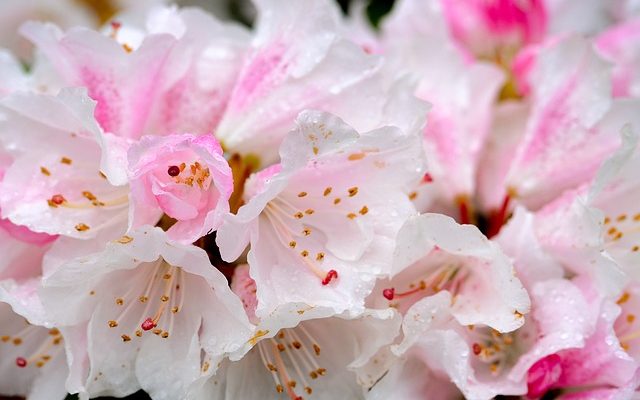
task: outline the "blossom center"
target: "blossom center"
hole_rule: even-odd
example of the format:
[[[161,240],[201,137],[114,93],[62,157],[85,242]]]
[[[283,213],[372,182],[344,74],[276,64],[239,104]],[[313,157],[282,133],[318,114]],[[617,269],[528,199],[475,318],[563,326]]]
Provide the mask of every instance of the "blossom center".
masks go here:
[[[321,251],[312,252],[312,248],[315,247],[311,237],[314,232],[313,227],[307,224],[303,220],[305,216],[313,215],[316,211],[312,208],[308,208],[303,211],[300,210],[284,198],[280,196],[268,203],[264,210],[264,214],[274,229],[277,237],[282,245],[291,251],[296,253],[296,258],[302,261],[305,266],[321,280],[322,285],[328,285],[333,280],[338,278],[338,273],[335,269],[324,270],[321,266],[325,258],[325,253]]]
[[[497,376],[510,364],[510,355],[514,351],[516,339],[514,333],[503,333],[499,332],[494,329],[484,327],[480,328],[471,325],[467,327],[474,341],[471,347],[476,360],[487,365],[492,375]]]
[[[124,321],[138,321],[132,331],[126,330],[121,336],[123,342],[128,342],[135,338],[141,338],[145,332],[150,332],[162,338],[168,339],[173,328],[176,314],[182,310],[184,299],[185,273],[181,268],[170,265],[163,260],[159,260],[153,266],[150,274],[146,274],[146,280],[143,292],[136,292],[138,285],[132,285],[124,296],[113,299],[117,307],[123,307],[115,319],[107,321],[108,327],[112,329],[118,328]]]
[[[13,346],[19,355],[15,358],[15,365],[19,368],[26,368],[30,366],[41,368],[62,351],[62,337],[59,330],[55,328],[48,329],[38,326],[34,326],[30,324],[25,320],[26,326],[16,334],[0,335],[0,345],[4,344],[8,346]]]
[[[178,165],[172,165],[167,168],[167,173],[175,183],[186,185],[192,188],[195,184],[200,190],[207,190],[212,181],[209,168],[203,167],[201,163],[197,161],[195,161],[188,166],[184,162]]]
[[[395,300],[396,302],[391,306],[397,306],[399,302],[407,301],[408,302],[413,302],[418,299],[435,294],[443,290],[447,290],[454,296],[458,293],[468,273],[461,263],[445,263],[435,269],[432,269],[410,282],[404,291],[399,292],[395,287],[386,288],[382,292],[383,297],[390,301]]]
[[[294,328],[281,330],[275,337],[261,341],[256,346],[263,364],[274,380],[275,388],[278,393],[286,393],[293,400],[300,400],[304,398],[297,393],[302,389],[306,394],[311,395],[313,391],[308,379],[315,380],[325,375],[327,370],[321,367],[317,360],[321,354],[321,348],[317,341],[304,326],[300,325]]]

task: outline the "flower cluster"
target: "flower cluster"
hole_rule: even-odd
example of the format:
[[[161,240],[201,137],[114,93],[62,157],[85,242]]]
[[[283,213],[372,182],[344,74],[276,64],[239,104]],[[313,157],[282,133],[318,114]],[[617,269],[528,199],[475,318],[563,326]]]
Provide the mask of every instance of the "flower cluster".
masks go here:
[[[368,399],[490,399],[498,395],[571,399],[633,399],[640,395],[640,8],[634,0],[399,0],[377,30],[359,12],[346,17],[332,0],[255,0],[256,20],[252,29],[196,9],[139,2],[95,31],[71,2],[9,1],[0,11],[0,41],[20,31],[16,46],[0,55],[0,395],[52,400],[77,392],[82,399],[104,396],[124,397],[142,389],[154,399]],[[19,20],[53,14],[54,23]]]

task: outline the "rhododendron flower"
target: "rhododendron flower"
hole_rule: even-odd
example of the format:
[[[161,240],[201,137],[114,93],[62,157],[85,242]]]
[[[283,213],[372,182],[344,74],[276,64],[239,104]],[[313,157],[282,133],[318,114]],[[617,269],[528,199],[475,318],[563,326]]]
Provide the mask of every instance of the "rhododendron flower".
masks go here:
[[[222,274],[212,268],[204,251],[198,248],[172,242],[160,228],[143,227],[109,244],[103,252],[81,257],[63,265],[43,282],[42,296],[48,317],[59,326],[68,326],[80,331],[87,346],[73,357],[88,360],[71,366],[80,369],[71,372],[80,376],[78,386],[72,389],[94,395],[127,395],[142,387],[155,397],[169,399],[179,397],[202,375],[215,368],[223,356],[240,348],[251,335],[252,329],[239,301],[231,292]],[[105,346],[111,348],[109,352],[104,351]]]
[[[209,232],[218,228],[225,213],[229,211],[229,200],[233,187],[231,169],[222,155],[222,150],[215,138],[209,135],[197,137],[190,135],[172,135],[164,137],[144,137],[129,148],[128,157],[130,176],[131,199],[130,223],[134,228],[142,225],[156,223],[162,212],[179,221],[167,231],[170,238],[192,242]]]
[[[640,395],[640,246],[640,121],[638,0],[396,0],[385,17],[374,2],[255,0],[248,14],[245,2],[218,1],[227,22],[194,7],[180,8],[161,0],[3,1],[0,14],[0,54],[0,395],[39,399],[115,397],[164,399],[328,399],[395,400],[538,398],[632,400]]]
[[[583,292],[591,305],[582,314],[591,319],[596,318],[596,322],[591,334],[587,336],[583,346],[572,349],[566,349],[543,358],[530,368],[528,382],[528,392],[531,397],[539,397],[547,391],[558,387],[569,388],[574,388],[578,391],[590,392],[605,389],[615,392],[612,388],[617,388],[620,395],[629,391],[628,384],[634,380],[639,364],[624,351],[622,346],[628,346],[628,341],[632,338],[624,336],[625,330],[620,324],[616,324],[623,334],[618,336],[614,324],[620,312],[620,308],[610,301],[599,299],[597,293],[591,292],[588,284],[581,284]],[[622,298],[617,302],[622,303],[627,302],[628,298]],[[624,318],[634,314],[625,314]]]
[[[128,195],[126,187],[112,186],[100,169],[100,148],[96,140],[100,130],[93,117],[94,103],[79,89],[63,90],[57,97],[21,92],[4,98],[1,104],[2,112],[10,116],[5,124],[0,139],[14,155],[15,160],[7,169],[1,183],[0,206],[4,217],[16,224],[24,225],[34,231],[55,235],[59,234],[79,238],[91,238],[103,229],[114,230],[116,235],[126,229]]]
[[[290,133],[281,148],[281,163],[259,172],[248,180],[245,191],[246,204],[218,230],[217,242],[225,260],[232,261],[239,257],[247,245],[251,244],[248,261],[258,289],[258,316],[263,317],[277,310],[279,305],[294,302],[306,303],[312,307],[326,307],[337,313],[362,310],[364,299],[374,284],[376,275],[389,272],[396,234],[403,220],[415,212],[405,192],[408,183],[422,175],[421,149],[418,135],[391,127],[360,134],[333,115],[309,111],[301,114],[297,120],[298,127]],[[296,285],[289,285],[290,279],[295,279]]]
[[[14,312],[9,304],[0,301],[0,372],[0,394],[12,396],[28,396],[29,399],[40,400],[48,399],[61,400],[65,398],[67,394],[65,383],[68,372],[64,350],[64,341],[59,329],[53,328],[49,329],[41,326],[33,325],[23,317]]]
[[[378,57],[367,55],[365,51],[342,37],[338,9],[326,0],[314,0],[303,3],[278,0],[260,0],[255,2],[259,13],[254,37],[216,133],[224,147],[234,152],[257,155],[265,167],[276,160],[279,146],[286,133],[292,128],[295,117],[304,109],[315,109],[335,113],[359,130],[367,131],[385,124],[381,118],[385,104],[385,82],[376,73],[380,69],[381,61]]]
[[[16,155],[16,159],[7,170],[2,181],[0,200],[3,215],[14,223],[26,226],[33,231],[82,238],[92,237],[101,229],[126,229],[127,189],[111,186],[100,170],[100,149],[94,137],[100,131],[93,118],[93,102],[75,90],[66,90],[55,97],[25,93],[16,93],[2,100],[3,112],[11,115],[4,128],[1,139]]]
[[[426,6],[418,1],[403,1],[383,26],[383,44],[391,62],[397,64],[397,68],[411,72],[419,79],[415,95],[433,104],[424,133],[424,142],[429,164],[429,175],[421,183],[413,195],[420,211],[449,210],[459,202],[470,207],[469,198],[475,191],[475,180],[478,158],[489,129],[493,101],[503,81],[503,75],[499,69],[486,63],[469,63],[450,39],[435,3]]]
[[[359,381],[367,379],[366,371],[361,369],[380,347],[389,344],[397,334],[400,323],[399,315],[392,310],[368,311],[354,318],[323,313],[303,305],[292,305],[287,314],[274,318],[270,316],[260,319],[254,314],[257,303],[255,281],[250,277],[248,265],[241,265],[235,271],[231,286],[241,299],[248,316],[257,326],[254,337],[249,340],[242,352],[249,351],[241,360],[224,363],[216,375],[210,379],[202,389],[201,396],[214,399],[239,398],[250,400],[276,397],[279,393],[292,399],[307,398],[363,398],[363,389]],[[299,323],[298,318],[293,316],[300,313],[305,314],[305,321]],[[251,386],[245,383],[249,377],[252,382]]]
[[[450,218],[434,214],[427,214],[408,220],[398,235],[398,247],[395,254],[394,276],[389,282],[381,281],[370,301],[381,306],[386,298],[388,305],[405,313],[402,343],[391,348],[396,355],[410,358],[412,363],[427,363],[430,368],[420,367],[426,377],[436,370],[436,375],[446,373],[464,394],[473,398],[488,398],[498,393],[515,393],[518,381],[498,383],[481,377],[489,374],[495,378],[496,374],[505,375],[504,371],[510,368],[511,343],[501,342],[513,337],[510,333],[524,324],[524,314],[528,312],[529,300],[526,292],[514,276],[511,263],[495,244],[489,241],[474,227],[458,225]],[[470,359],[470,351],[483,345],[487,345],[485,357]],[[393,375],[400,382],[413,373],[401,366]],[[492,337],[504,344],[505,348],[491,347]],[[421,354],[417,362],[411,354],[415,351]],[[474,377],[476,367],[479,381]]]

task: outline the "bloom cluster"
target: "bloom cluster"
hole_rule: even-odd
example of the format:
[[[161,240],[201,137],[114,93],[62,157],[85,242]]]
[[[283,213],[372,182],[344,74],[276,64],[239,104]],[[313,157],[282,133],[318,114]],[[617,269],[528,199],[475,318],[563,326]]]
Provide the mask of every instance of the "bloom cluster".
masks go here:
[[[20,25],[19,47],[0,52],[0,395],[55,400],[76,392],[81,399],[103,396],[125,397],[141,389],[157,400],[190,399],[490,399],[498,395],[571,399],[633,399],[640,393],[640,4],[632,0],[399,0],[377,30],[372,27],[358,9],[346,17],[332,0],[255,0],[256,20],[252,28],[219,19],[201,9],[152,4],[111,18],[101,28],[65,27],[33,20]],[[55,3],[63,26],[75,16],[71,3],[42,1],[42,7]],[[0,26],[10,26],[20,19],[2,10]]]

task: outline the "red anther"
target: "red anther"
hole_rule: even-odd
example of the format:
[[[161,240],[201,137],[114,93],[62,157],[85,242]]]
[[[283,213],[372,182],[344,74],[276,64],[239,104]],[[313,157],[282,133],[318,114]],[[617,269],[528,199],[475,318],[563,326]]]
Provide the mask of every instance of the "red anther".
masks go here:
[[[473,343],[472,348],[473,352],[475,355],[479,355],[481,353],[482,349],[482,347],[477,343]]]
[[[338,278],[338,274],[336,270],[329,270],[326,275],[322,282],[323,285],[328,285],[333,279],[337,279]]]
[[[27,366],[27,361],[25,358],[21,357],[17,357],[16,360],[16,365],[21,368],[23,368]]]
[[[112,21],[111,23],[111,27],[115,30],[116,30],[120,29],[122,25],[121,22],[117,21]]]
[[[148,331],[156,327],[157,326],[155,322],[150,318],[147,318],[142,322],[141,327],[143,330]]]
[[[388,289],[384,289],[382,293],[384,297],[388,300],[393,300],[395,293],[395,289],[393,288],[386,288]]]
[[[57,195],[53,195],[51,199],[52,202],[57,205],[62,205],[60,204],[64,203],[65,199],[61,194],[55,194]]]
[[[429,174],[431,173],[425,173],[425,174],[423,178],[423,183],[428,183],[433,182],[433,177]]]
[[[178,166],[174,165],[170,166],[169,166],[167,173],[171,176],[174,177],[179,175],[180,173],[180,169]]]

